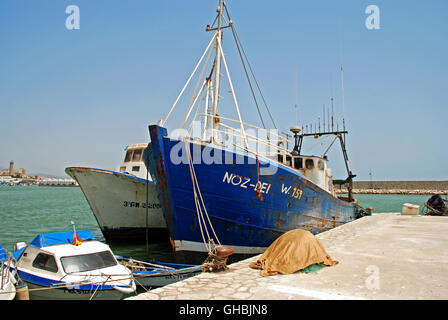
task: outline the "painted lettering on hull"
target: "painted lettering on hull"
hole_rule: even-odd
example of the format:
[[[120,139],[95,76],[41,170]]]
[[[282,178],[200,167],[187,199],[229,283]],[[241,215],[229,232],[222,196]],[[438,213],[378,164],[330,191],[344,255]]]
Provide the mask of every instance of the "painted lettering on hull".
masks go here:
[[[149,203],[130,201],[122,201],[123,207],[129,207],[142,208],[147,209],[145,208],[154,209],[160,209],[161,207],[162,206],[158,203]]]
[[[226,172],[224,175],[222,182],[225,183],[232,184],[230,185],[238,186],[244,189],[252,189],[255,191],[259,190],[258,191],[264,194],[268,194],[270,190],[272,185],[268,183],[259,181],[258,182],[254,181],[253,181],[249,178],[240,176],[235,174]]]
[[[260,181],[252,181],[251,178],[241,176],[233,173],[225,172],[222,182],[245,189],[253,189],[254,191],[258,191],[263,194],[267,194],[271,191],[272,184]],[[286,195],[294,199],[301,199],[303,192],[300,186],[297,186],[281,184],[281,191],[280,189],[282,195]]]

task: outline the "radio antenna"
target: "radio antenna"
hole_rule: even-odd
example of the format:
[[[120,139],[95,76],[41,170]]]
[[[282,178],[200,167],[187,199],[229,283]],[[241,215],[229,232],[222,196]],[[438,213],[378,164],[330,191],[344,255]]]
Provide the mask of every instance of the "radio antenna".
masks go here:
[[[333,97],[331,97],[331,131],[334,131],[334,116],[333,118],[334,114],[333,101]]]
[[[325,133],[326,129],[325,118],[325,112],[326,114],[325,109],[325,103],[323,106],[323,130]]]
[[[342,115],[343,127],[343,131],[345,131],[345,106],[344,87],[344,83],[343,64],[343,48],[341,32],[339,29],[340,43],[340,63],[341,79],[341,83],[342,97],[341,95],[342,103]]]

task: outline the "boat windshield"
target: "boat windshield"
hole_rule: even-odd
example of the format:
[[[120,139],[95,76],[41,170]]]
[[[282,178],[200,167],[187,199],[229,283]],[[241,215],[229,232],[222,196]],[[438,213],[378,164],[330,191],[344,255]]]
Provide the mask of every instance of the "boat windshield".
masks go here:
[[[65,272],[68,273],[82,272],[95,270],[113,266],[117,265],[117,263],[110,251],[99,252],[90,254],[73,256],[63,257],[61,258],[61,262]]]
[[[141,157],[142,155],[143,149],[136,149],[138,150],[134,150],[133,157],[132,156],[132,161],[136,162],[141,161]]]

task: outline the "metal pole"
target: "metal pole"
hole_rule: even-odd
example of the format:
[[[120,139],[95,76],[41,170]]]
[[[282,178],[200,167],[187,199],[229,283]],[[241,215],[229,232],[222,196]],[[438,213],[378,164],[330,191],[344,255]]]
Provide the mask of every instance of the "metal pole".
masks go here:
[[[217,51],[216,49],[215,66],[214,92],[213,99],[213,130],[215,130],[217,125],[215,119],[217,115],[218,111],[219,98],[220,84],[221,60],[221,51],[217,48],[219,48],[219,42],[222,36],[222,18],[223,0],[219,0],[219,5],[217,9],[218,15],[217,19],[218,21],[218,25],[215,38]],[[214,134],[213,139],[214,141]]]

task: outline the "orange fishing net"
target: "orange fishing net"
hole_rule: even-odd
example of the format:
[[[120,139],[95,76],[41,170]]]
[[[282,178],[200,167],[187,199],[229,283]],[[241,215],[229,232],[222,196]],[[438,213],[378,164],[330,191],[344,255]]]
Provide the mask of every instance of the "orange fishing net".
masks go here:
[[[332,260],[325,250],[321,243],[311,232],[300,229],[296,229],[285,233],[272,243],[256,262],[251,263],[249,267],[256,269],[261,269],[260,276],[266,276],[278,274],[291,274],[303,269],[311,265],[323,263],[328,266],[336,265],[338,261]]]

